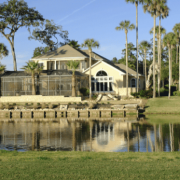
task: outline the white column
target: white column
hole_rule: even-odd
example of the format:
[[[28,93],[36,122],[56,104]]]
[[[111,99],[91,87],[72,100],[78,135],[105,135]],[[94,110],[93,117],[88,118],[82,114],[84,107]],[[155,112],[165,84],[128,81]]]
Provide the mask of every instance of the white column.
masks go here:
[[[57,67],[56,66],[56,59],[55,62],[55,71]]]
[[[94,92],[96,92],[96,83],[98,82],[94,81]]]

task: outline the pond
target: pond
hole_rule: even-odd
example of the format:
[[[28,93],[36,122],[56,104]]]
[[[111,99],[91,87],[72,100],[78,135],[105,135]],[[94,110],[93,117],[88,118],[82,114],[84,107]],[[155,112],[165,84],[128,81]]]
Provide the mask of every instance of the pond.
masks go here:
[[[149,119],[145,119],[140,121],[130,122],[132,121],[122,122],[117,120],[105,121],[89,121],[85,119],[82,121],[70,121],[66,119],[62,119],[61,121],[55,122],[0,122],[0,149],[7,150],[27,151],[31,150],[35,150],[60,151],[83,151],[106,152],[127,152],[129,151],[136,152],[140,151],[141,152],[179,151],[180,147],[180,124],[176,123],[150,123]]]

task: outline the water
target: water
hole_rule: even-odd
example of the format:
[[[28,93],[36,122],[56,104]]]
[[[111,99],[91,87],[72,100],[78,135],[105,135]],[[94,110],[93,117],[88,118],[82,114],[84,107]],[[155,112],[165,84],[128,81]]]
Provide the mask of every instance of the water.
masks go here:
[[[0,122],[0,149],[9,150],[25,151],[34,150],[62,151],[71,151],[73,150],[78,151],[111,152],[129,152],[127,151],[139,152],[137,151],[144,152],[179,151],[180,147],[180,124],[173,124],[169,123],[165,124],[151,124],[146,121],[142,121],[131,123],[132,122],[108,121],[105,122],[101,121],[79,121],[73,122],[65,119],[58,122]]]

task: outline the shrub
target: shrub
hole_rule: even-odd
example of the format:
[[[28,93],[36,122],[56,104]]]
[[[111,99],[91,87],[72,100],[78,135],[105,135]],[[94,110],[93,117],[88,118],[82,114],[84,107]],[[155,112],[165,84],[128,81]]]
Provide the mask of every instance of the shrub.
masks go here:
[[[76,102],[74,102],[72,103],[76,105]]]
[[[68,104],[69,105],[71,105],[70,101]]]
[[[135,92],[136,93],[131,93],[132,96],[136,98],[140,97],[139,96],[139,93]]]
[[[10,107],[9,103],[6,103],[5,106],[6,109],[9,109]]]
[[[40,104],[41,103],[37,103],[38,107]]]
[[[151,98],[153,97],[153,92],[150,88],[150,90],[141,90],[139,93],[140,97]]]
[[[25,106],[28,106],[28,103],[25,103]]]
[[[15,103],[11,104],[14,106],[17,104]]]
[[[180,96],[180,91],[174,91],[173,94],[175,96]]]
[[[88,96],[89,94],[89,89],[83,87],[79,89],[80,93],[84,94],[82,95],[84,96]]]
[[[77,104],[81,105],[83,103],[80,102]]]

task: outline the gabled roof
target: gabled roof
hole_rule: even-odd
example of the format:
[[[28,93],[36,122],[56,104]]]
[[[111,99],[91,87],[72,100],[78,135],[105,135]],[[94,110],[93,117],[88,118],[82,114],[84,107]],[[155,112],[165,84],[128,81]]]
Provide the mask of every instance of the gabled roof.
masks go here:
[[[36,57],[32,58],[32,60],[39,60],[37,59],[41,60],[50,58],[51,59],[66,58],[87,58],[86,54],[82,52],[81,51],[74,48],[67,44],[63,46],[54,51],[46,53]]]
[[[122,71],[126,73],[126,65],[122,64],[115,64],[116,67]],[[134,76],[138,75],[137,74],[137,72],[132,69],[128,67],[128,73]],[[139,73],[139,76],[143,76],[143,75]]]

